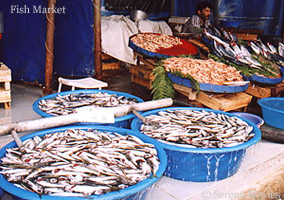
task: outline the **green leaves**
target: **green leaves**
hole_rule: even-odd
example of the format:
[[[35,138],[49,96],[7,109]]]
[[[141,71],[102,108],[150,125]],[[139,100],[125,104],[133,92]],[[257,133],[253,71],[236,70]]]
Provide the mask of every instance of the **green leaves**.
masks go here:
[[[211,54],[208,54],[208,58],[212,59],[215,61],[221,62],[227,65],[234,67],[239,71],[240,71],[246,76],[250,76],[254,74],[265,75],[263,76],[270,77],[274,77],[276,76],[274,72],[273,74],[273,69],[269,66],[271,65],[264,64],[264,62],[261,63],[260,59],[255,59],[258,61],[263,65],[264,69],[258,69],[250,67],[247,65],[238,65],[223,58],[221,58]],[[258,57],[253,57],[256,58]]]
[[[183,78],[188,79],[190,80],[192,89],[196,90],[198,94],[200,90],[200,87],[198,81],[192,77],[192,76],[188,74],[184,75],[180,70],[173,70],[175,71],[171,71],[169,72],[179,77]]]
[[[151,93],[153,96],[153,100],[161,99],[166,98],[174,98],[175,91],[174,90],[173,84],[172,82],[167,75],[167,73],[163,66],[159,65],[154,68],[153,72],[155,76],[155,78],[152,84],[152,89]]]
[[[152,84],[152,89],[151,93],[153,96],[153,100],[161,99],[166,98],[174,98],[175,92],[173,85],[173,83],[170,79],[167,74],[168,73],[165,69],[162,65],[162,61],[161,63],[160,61],[154,69],[153,72],[155,76],[155,78]],[[174,71],[170,71],[169,73],[171,73],[177,76],[182,78],[189,79],[191,83],[192,88],[197,91],[198,94],[200,90],[199,83],[193,77],[187,74],[185,75],[180,72],[182,71],[176,70]]]

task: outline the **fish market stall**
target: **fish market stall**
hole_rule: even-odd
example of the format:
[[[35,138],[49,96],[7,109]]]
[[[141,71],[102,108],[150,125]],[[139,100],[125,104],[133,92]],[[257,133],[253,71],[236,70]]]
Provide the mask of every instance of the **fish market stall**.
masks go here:
[[[215,109],[228,111],[240,108],[246,108],[250,102],[252,97],[244,93],[248,86],[248,81],[243,80],[239,74],[236,79],[232,73],[234,71],[227,72],[219,69],[220,73],[226,74],[232,77],[225,77],[224,81],[211,83],[194,76],[199,76],[205,78],[215,80],[220,75],[216,75],[214,69],[207,69],[207,71],[202,72],[198,71],[209,65],[206,62],[208,61],[189,58],[182,58],[187,56],[198,57],[200,54],[199,48],[193,44],[180,39],[183,43],[183,47],[179,44],[171,46],[167,48],[159,46],[157,41],[162,38],[152,39],[152,44],[150,39],[143,37],[139,38],[141,41],[134,40],[137,35],[135,35],[129,38],[129,45],[134,51],[137,56],[137,61],[136,65],[130,68],[132,82],[142,85],[150,89],[154,87],[161,88],[160,86],[155,86],[155,71],[160,63],[169,63],[163,65],[166,69],[169,79],[168,84],[172,81],[174,89],[187,97],[191,101],[199,102],[205,106]],[[198,84],[200,91],[198,96],[194,90],[196,85],[190,85],[192,84],[191,80],[186,77],[186,73],[193,77],[201,84]],[[199,66],[204,65],[201,68],[197,67],[194,72],[193,67],[187,66],[194,61],[197,63],[192,65]],[[189,48],[188,53],[180,53],[185,50],[184,45],[185,43]],[[216,62],[212,60],[207,62],[209,63],[215,62],[210,66],[214,66]],[[139,45],[139,42],[143,44],[147,44],[148,46]],[[215,66],[225,66],[224,64],[218,63],[220,64]],[[237,71],[233,68],[225,67],[231,70]],[[211,75],[216,77],[212,79]],[[142,41],[148,41],[144,43]]]

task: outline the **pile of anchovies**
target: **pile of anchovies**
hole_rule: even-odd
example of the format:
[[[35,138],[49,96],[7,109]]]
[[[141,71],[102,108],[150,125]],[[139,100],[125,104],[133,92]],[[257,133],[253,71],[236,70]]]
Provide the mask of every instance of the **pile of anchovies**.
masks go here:
[[[133,98],[128,98],[124,96],[119,96],[115,94],[111,94],[99,92],[100,93],[92,93],[88,94],[84,93],[70,94],[62,96],[63,95],[58,94],[55,98],[47,99],[42,99],[38,104],[38,108],[42,111],[46,113],[54,116],[70,114],[75,112],[75,109],[80,107],[87,106],[91,106],[89,105],[100,107],[111,107],[128,104],[132,104],[137,103],[137,100]]]
[[[114,132],[103,132],[95,130],[68,129],[70,130],[48,134],[41,138],[37,136],[24,142],[23,146],[15,148],[10,148],[6,149],[7,153],[1,158],[0,167],[0,173],[10,182],[21,188],[43,195],[42,194],[61,196],[81,196],[98,195],[122,189],[135,184],[155,174],[158,169],[160,161],[157,156],[157,151],[152,144],[146,143],[134,136],[128,135],[123,136]]]
[[[253,127],[249,125],[238,117],[230,116],[220,113],[208,112],[204,110],[199,111],[197,110],[167,110],[158,112],[157,115],[152,115],[146,116],[146,120],[140,129],[141,132],[153,138],[163,142],[174,144],[186,144],[186,147],[197,148],[215,148],[230,147],[238,145],[247,141],[254,136]]]

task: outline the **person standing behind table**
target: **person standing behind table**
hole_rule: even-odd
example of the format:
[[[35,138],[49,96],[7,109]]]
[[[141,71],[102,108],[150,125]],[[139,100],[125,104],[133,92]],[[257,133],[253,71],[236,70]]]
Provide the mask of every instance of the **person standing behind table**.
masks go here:
[[[184,32],[189,32],[193,34],[193,37],[198,38],[200,39],[203,29],[209,27],[207,26],[211,26],[211,23],[209,19],[211,14],[211,3],[207,1],[202,1],[198,3],[195,8],[195,12],[196,14],[191,17],[185,25],[184,28]]]

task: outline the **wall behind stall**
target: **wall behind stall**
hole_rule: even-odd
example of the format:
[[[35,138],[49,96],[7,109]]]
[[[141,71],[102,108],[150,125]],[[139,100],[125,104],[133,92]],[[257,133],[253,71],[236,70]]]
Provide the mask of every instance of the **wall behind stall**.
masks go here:
[[[214,15],[214,18],[219,20],[221,26],[226,27],[232,27],[246,29],[259,29],[264,31],[263,35],[277,36],[281,36],[282,32],[283,25],[284,19],[284,0],[208,0],[212,3]],[[191,17],[194,13],[195,5],[201,0],[173,0],[174,9],[172,8],[174,16],[187,17]]]
[[[218,13],[219,13],[218,17],[221,22],[224,26],[233,26],[237,28],[250,29],[256,29],[264,31],[263,35],[280,36],[282,32],[284,13],[284,0],[248,0],[250,1],[244,0],[218,0]]]
[[[29,7],[41,5],[46,6],[48,1],[40,0],[21,0],[17,1],[3,0],[0,3],[0,9],[4,14],[4,31],[2,39],[0,44],[1,46],[1,61],[3,62],[12,70],[13,80],[21,81],[34,82],[44,82],[45,49],[44,46],[46,30],[45,21],[45,16],[31,13],[25,13],[21,14],[17,13],[11,13],[11,5],[17,5],[22,8],[25,4],[28,8]]]
[[[34,83],[44,84],[45,74],[45,50],[46,28],[46,15],[42,13],[32,13],[33,6],[38,6],[47,7],[47,0],[0,0],[0,11],[4,11],[4,32],[2,40],[0,42],[0,58],[12,71],[13,81],[22,81]],[[54,50],[54,73],[59,75],[72,76],[89,76],[94,74],[94,58],[93,51],[94,47],[93,30],[93,7],[92,0],[57,0],[56,5],[58,7],[66,6],[66,14],[55,14],[55,21]],[[19,8],[25,5],[30,9],[30,13],[11,13],[11,5],[18,5]]]
[[[54,72],[59,75],[72,76],[89,76],[95,74],[94,67],[94,41],[93,18],[93,5],[92,0],[61,0],[59,1],[57,0],[56,6],[60,7],[65,6],[66,8],[66,14],[61,14],[56,15],[55,22],[55,26],[54,53],[55,54],[54,61]]]

